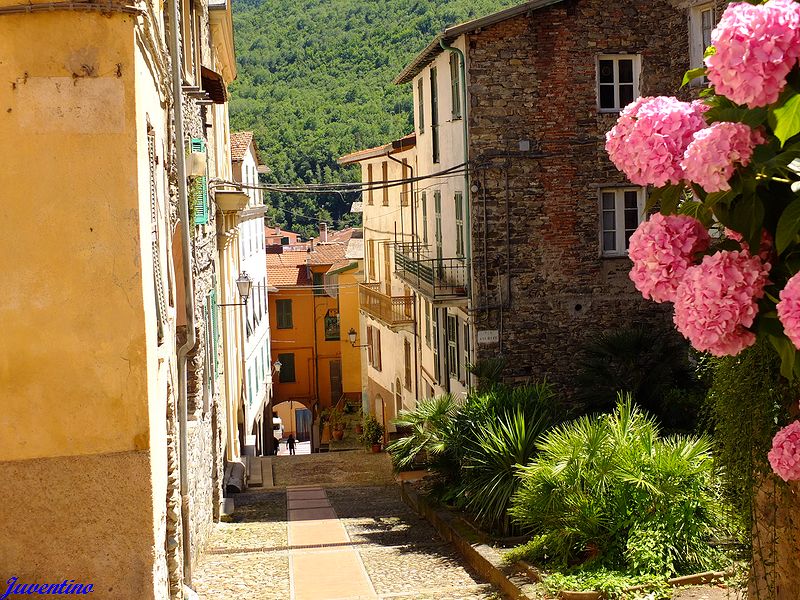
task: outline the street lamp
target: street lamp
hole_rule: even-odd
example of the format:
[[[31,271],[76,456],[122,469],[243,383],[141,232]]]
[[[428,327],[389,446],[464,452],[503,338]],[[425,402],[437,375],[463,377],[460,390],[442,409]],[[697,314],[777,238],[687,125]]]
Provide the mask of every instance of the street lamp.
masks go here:
[[[351,327],[348,332],[348,338],[350,342],[352,347],[357,348],[368,347],[372,344],[368,344],[358,345],[356,344],[357,338],[357,333],[354,328]]]
[[[246,272],[241,272],[236,282],[237,289],[241,299],[240,303],[219,304],[218,306],[245,306],[252,290],[253,282],[247,274]]]
[[[276,360],[273,364],[272,366],[275,373],[279,374],[282,366],[282,363],[278,360]]]

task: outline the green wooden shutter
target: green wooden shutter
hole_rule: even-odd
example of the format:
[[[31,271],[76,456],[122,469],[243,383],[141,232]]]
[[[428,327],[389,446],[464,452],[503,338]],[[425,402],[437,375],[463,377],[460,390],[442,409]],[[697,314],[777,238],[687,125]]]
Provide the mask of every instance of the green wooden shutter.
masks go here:
[[[207,176],[202,176],[197,178],[198,184],[192,187],[195,218],[194,219],[195,225],[208,224],[209,216],[208,187]],[[191,152],[205,152],[205,141],[200,138],[192,138],[191,143]]]

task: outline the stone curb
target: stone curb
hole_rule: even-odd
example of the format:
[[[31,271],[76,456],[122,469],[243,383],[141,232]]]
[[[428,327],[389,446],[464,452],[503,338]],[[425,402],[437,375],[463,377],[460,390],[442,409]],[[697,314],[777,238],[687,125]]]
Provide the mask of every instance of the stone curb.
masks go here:
[[[494,548],[482,543],[473,543],[463,537],[456,529],[453,524],[456,518],[447,511],[438,511],[414,491],[408,483],[401,483],[401,496],[404,502],[416,512],[429,521],[445,541],[452,543],[468,564],[480,575],[500,589],[507,596],[515,600],[534,600],[523,592],[522,585],[528,583],[527,579],[518,575],[513,568],[504,564],[500,555]]]

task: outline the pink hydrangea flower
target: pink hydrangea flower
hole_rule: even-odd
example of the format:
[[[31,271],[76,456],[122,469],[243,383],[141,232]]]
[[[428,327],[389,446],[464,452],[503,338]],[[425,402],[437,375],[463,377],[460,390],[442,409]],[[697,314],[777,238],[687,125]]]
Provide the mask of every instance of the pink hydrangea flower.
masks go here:
[[[772,235],[766,229],[762,229],[762,233],[758,255],[763,261],[772,263],[772,260],[774,256],[774,241]],[[726,237],[730,238],[740,243],[743,252],[749,254],[749,246],[744,240],[742,235],[735,231],[728,228],[725,228],[724,232]]]
[[[678,329],[692,344],[697,350],[706,351],[718,356],[735,355],[755,342],[755,335],[749,330],[758,312],[756,301],[763,296],[770,264],[743,252],[721,251],[705,257],[700,264],[687,268],[676,292],[674,321]]]
[[[606,150],[615,166],[627,176],[630,181],[638,185],[649,185],[662,186],[668,183],[679,184],[683,178],[683,170],[680,164],[687,147],[692,140],[694,133],[706,126],[703,115],[707,107],[698,101],[687,103],[671,97],[645,97],[637,100],[622,111],[617,123],[606,135]]]
[[[731,190],[728,182],[734,173],[737,164],[748,166],[755,146],[767,142],[761,132],[741,123],[719,122],[696,132],[693,139],[686,149],[681,165],[688,180],[698,184],[708,193]]]
[[[738,104],[744,104],[751,108],[775,103],[786,84],[786,78],[800,55],[800,5],[792,0],[770,0],[764,4],[756,6],[745,2],[730,3],[710,37],[716,53],[705,58],[708,79],[714,86],[717,93],[725,96]]]
[[[796,421],[783,428],[773,437],[772,448],[768,454],[768,458],[774,472],[785,481],[793,481],[800,480],[800,421]]]
[[[686,215],[674,215],[666,216],[656,213],[648,221],[642,222],[630,238],[629,255],[633,264],[629,277],[645,298],[652,298],[655,302],[673,301],[677,287],[687,268],[693,264],[696,253],[707,250],[710,243],[710,237],[706,229],[698,220]]]
[[[796,274],[789,279],[784,288],[780,293],[780,301],[776,304],[778,317],[783,326],[785,334],[796,347],[800,349],[800,274]]]

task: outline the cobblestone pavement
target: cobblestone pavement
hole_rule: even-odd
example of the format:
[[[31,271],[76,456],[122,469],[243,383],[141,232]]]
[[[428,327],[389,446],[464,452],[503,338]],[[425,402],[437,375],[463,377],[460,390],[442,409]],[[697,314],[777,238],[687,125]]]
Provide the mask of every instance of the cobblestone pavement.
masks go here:
[[[433,528],[403,503],[397,485],[352,485],[348,487],[326,487],[327,498],[350,538],[345,546],[357,551],[375,594],[359,597],[386,600],[488,600],[501,598],[494,589],[465,567],[452,547],[441,540]],[[236,495],[234,522],[218,524],[202,559],[196,567],[193,582],[202,600],[294,600],[294,587],[290,580],[290,550],[287,535],[286,493],[282,490],[262,490]],[[364,478],[367,484],[386,478],[373,473]],[[318,600],[333,600],[333,596],[320,596]],[[337,600],[358,598],[337,596]]]

